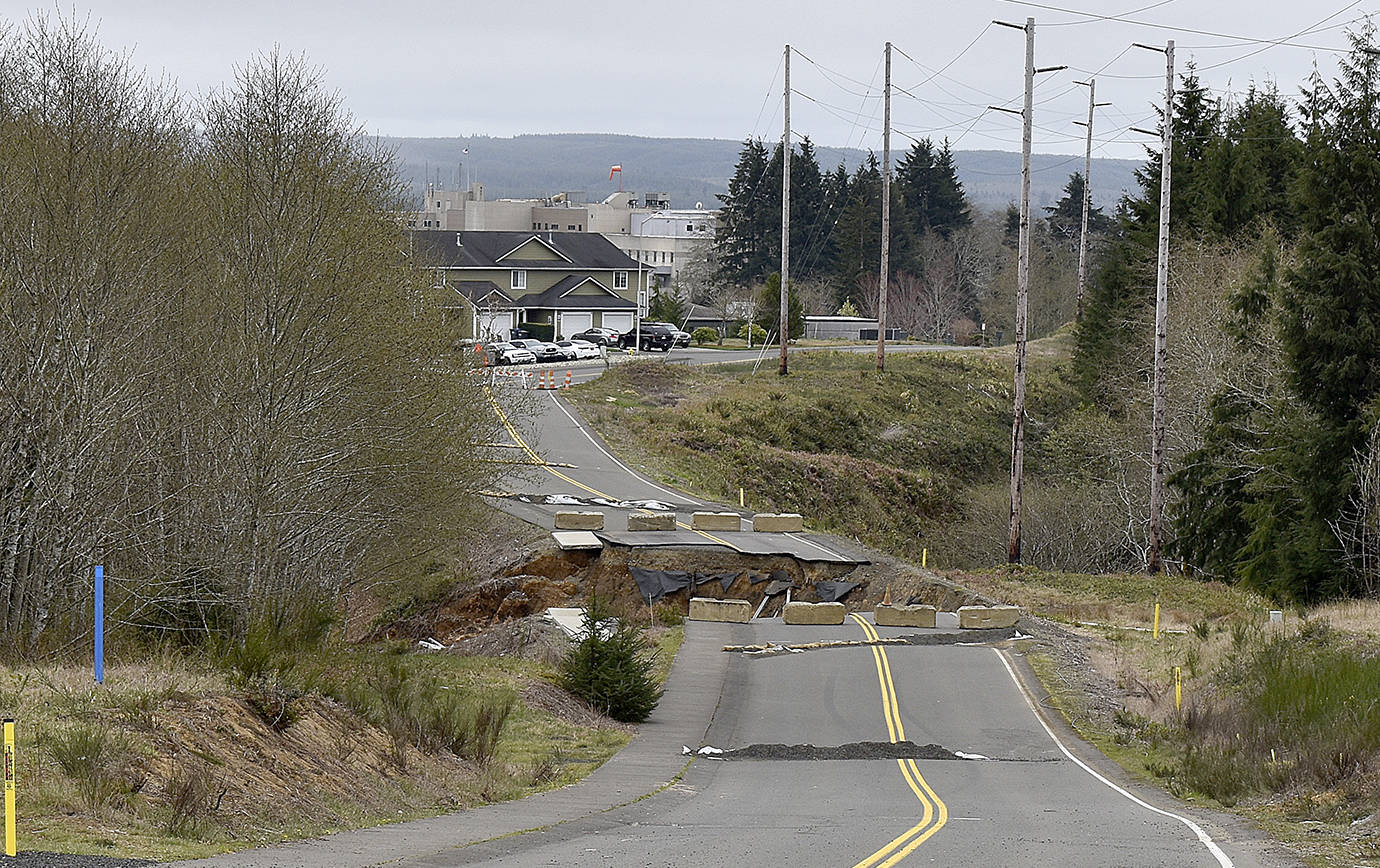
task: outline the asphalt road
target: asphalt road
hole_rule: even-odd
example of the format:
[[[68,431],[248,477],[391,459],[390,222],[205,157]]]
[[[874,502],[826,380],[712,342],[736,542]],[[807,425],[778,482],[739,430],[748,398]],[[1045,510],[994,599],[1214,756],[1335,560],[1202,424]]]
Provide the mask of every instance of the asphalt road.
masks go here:
[[[948,644],[854,646],[762,655],[725,652],[724,645],[859,640],[936,631],[876,627],[856,617],[840,627],[788,627],[776,619],[736,625],[689,622],[661,704],[627,747],[581,783],[526,799],[418,822],[386,826],[192,863],[207,868],[437,866],[843,866],[885,868],[895,865],[1062,866],[1293,866],[1236,818],[1201,811],[1131,782],[1110,762],[1072,735],[1056,716],[1042,710],[1041,692],[1016,648],[967,643],[977,636],[952,633]],[[704,504],[635,473],[609,453],[550,392],[526,424],[512,427],[513,448],[502,449],[564,466],[516,467],[509,486],[528,497],[606,498],[610,524],[635,501],[661,503],[682,515]],[[546,525],[558,505],[504,497],[495,500],[521,517]],[[686,758],[681,749],[708,745],[725,751],[752,748],[769,759]],[[856,749],[859,759],[806,759],[792,745]],[[846,555],[846,545],[824,536],[791,535],[801,549],[822,548]],[[903,758],[873,759],[879,745]]]
[[[1001,652],[986,646],[940,645],[833,648],[759,658],[729,653],[717,709],[703,741],[718,748],[804,744],[834,746],[905,739],[987,759],[733,760],[698,758],[674,786],[645,800],[535,832],[401,860],[403,866],[497,865],[666,866],[811,866],[954,865],[1165,866],[1274,865],[1260,847],[1207,817],[1194,820],[1211,847],[1183,820],[1142,806],[1068,757],[1026,700]],[[854,622],[842,627],[787,627],[775,621],[726,628],[733,643],[864,638],[866,629]],[[725,627],[691,623],[686,648],[696,659],[715,654]],[[1140,794],[1143,801],[1186,819],[1185,809],[1161,795]],[[880,628],[881,635],[913,632]]]

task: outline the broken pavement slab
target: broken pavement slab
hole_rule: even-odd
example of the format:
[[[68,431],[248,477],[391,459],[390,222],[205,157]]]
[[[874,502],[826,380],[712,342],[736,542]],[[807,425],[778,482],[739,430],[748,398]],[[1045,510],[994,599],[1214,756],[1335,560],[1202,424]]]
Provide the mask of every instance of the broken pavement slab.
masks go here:
[[[889,606],[877,606],[874,611],[874,623],[878,626],[927,628],[934,628],[936,624],[936,607],[928,605],[893,605]]]
[[[588,511],[557,511],[555,514],[554,525],[557,530],[583,530],[587,531],[602,530],[604,526],[604,516],[602,512]]]
[[[558,530],[552,533],[552,537],[562,551],[602,550],[604,544],[593,532],[586,530],[576,530],[562,531]]]
[[[989,628],[1007,628],[1015,626],[1020,616],[1020,610],[1017,606],[1003,605],[991,606],[961,606],[957,610],[960,629]]]
[[[846,614],[845,606],[841,603],[810,603],[795,601],[785,604],[783,616],[785,625],[842,625]]]
[[[694,621],[713,621],[733,623],[747,623],[751,620],[752,612],[751,604],[745,600],[695,597],[690,600],[688,619]]]

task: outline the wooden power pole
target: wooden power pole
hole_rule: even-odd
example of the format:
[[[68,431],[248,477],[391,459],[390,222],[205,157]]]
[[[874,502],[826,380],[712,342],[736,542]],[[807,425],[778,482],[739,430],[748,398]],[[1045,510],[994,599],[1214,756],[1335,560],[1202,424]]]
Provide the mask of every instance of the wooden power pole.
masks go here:
[[[883,171],[882,176],[881,253],[877,308],[878,328],[878,339],[876,361],[878,371],[885,371],[885,345],[887,325],[887,307],[889,280],[890,211],[891,158],[890,145],[891,121],[891,42],[886,42],[885,47],[884,124],[883,139]]]
[[[790,225],[791,140],[790,113],[790,67],[791,49],[787,43],[784,54],[784,115],[783,148],[782,212],[781,243],[779,333],[780,350],[778,375],[785,376],[788,372],[788,316]]]
[[[1149,534],[1146,568],[1152,574],[1162,571],[1162,528],[1165,497],[1165,455],[1167,334],[1168,298],[1168,273],[1174,97],[1174,42],[1170,39],[1163,50],[1166,58],[1166,87],[1162,131],[1162,152],[1153,372],[1151,478]],[[1161,50],[1150,46],[1138,46],[1155,50]]]
[[[1035,18],[1029,17],[1024,26],[1000,21],[993,22],[999,25],[1023,30],[1026,36],[1025,81],[1023,111],[1022,168],[1019,221],[1017,289],[1016,304],[1013,421],[1011,445],[1010,508],[1008,547],[1008,563],[1019,563],[1021,559],[1021,529],[1024,435],[1027,312],[1028,308],[1030,220],[1029,206],[1030,166],[1032,139],[1034,75],[1038,72],[1049,72],[1067,68],[1062,66],[1035,69],[1034,61]],[[1014,110],[996,106],[988,107],[1015,114]]]
[[[1083,175],[1082,210],[1076,297],[1076,323],[1081,323],[1083,315],[1083,307],[1086,278],[1088,235],[1091,197],[1090,181],[1091,159],[1095,102],[1095,77],[1084,83],[1089,89],[1089,105],[1086,126],[1085,170]]]

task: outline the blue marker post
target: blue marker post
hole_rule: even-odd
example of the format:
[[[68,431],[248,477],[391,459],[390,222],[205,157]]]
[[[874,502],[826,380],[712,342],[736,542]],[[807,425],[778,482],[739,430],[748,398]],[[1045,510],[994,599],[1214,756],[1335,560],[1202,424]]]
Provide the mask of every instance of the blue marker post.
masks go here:
[[[94,611],[94,655],[95,681],[99,684],[103,684],[104,674],[104,572],[103,565],[95,565]]]

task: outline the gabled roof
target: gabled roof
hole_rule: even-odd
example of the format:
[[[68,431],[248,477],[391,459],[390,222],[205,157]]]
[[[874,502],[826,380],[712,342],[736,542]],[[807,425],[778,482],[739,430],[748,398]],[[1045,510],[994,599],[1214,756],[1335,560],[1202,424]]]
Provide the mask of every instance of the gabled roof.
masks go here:
[[[525,308],[584,309],[636,309],[636,303],[622,297],[591,277],[575,275],[570,275],[559,281],[551,287],[541,293],[525,295],[515,301],[516,306]],[[596,295],[576,295],[575,290],[590,284],[603,291]]]
[[[516,264],[520,262],[549,262],[549,260],[529,260],[509,259],[515,254],[530,244],[535,243],[549,250],[566,263],[570,263],[571,259],[557,248],[550,242],[543,240],[539,234],[533,234],[525,239],[516,246],[501,256],[497,257],[497,262]]]
[[[415,255],[422,266],[433,267],[508,269],[619,270],[637,271],[638,264],[601,234],[588,232],[445,231],[431,230],[415,230],[411,232]],[[565,260],[519,260],[508,257],[534,238]]]
[[[460,294],[473,303],[481,303],[496,294],[504,303],[511,303],[513,300],[511,296],[495,283],[491,281],[454,281],[449,284]]]

